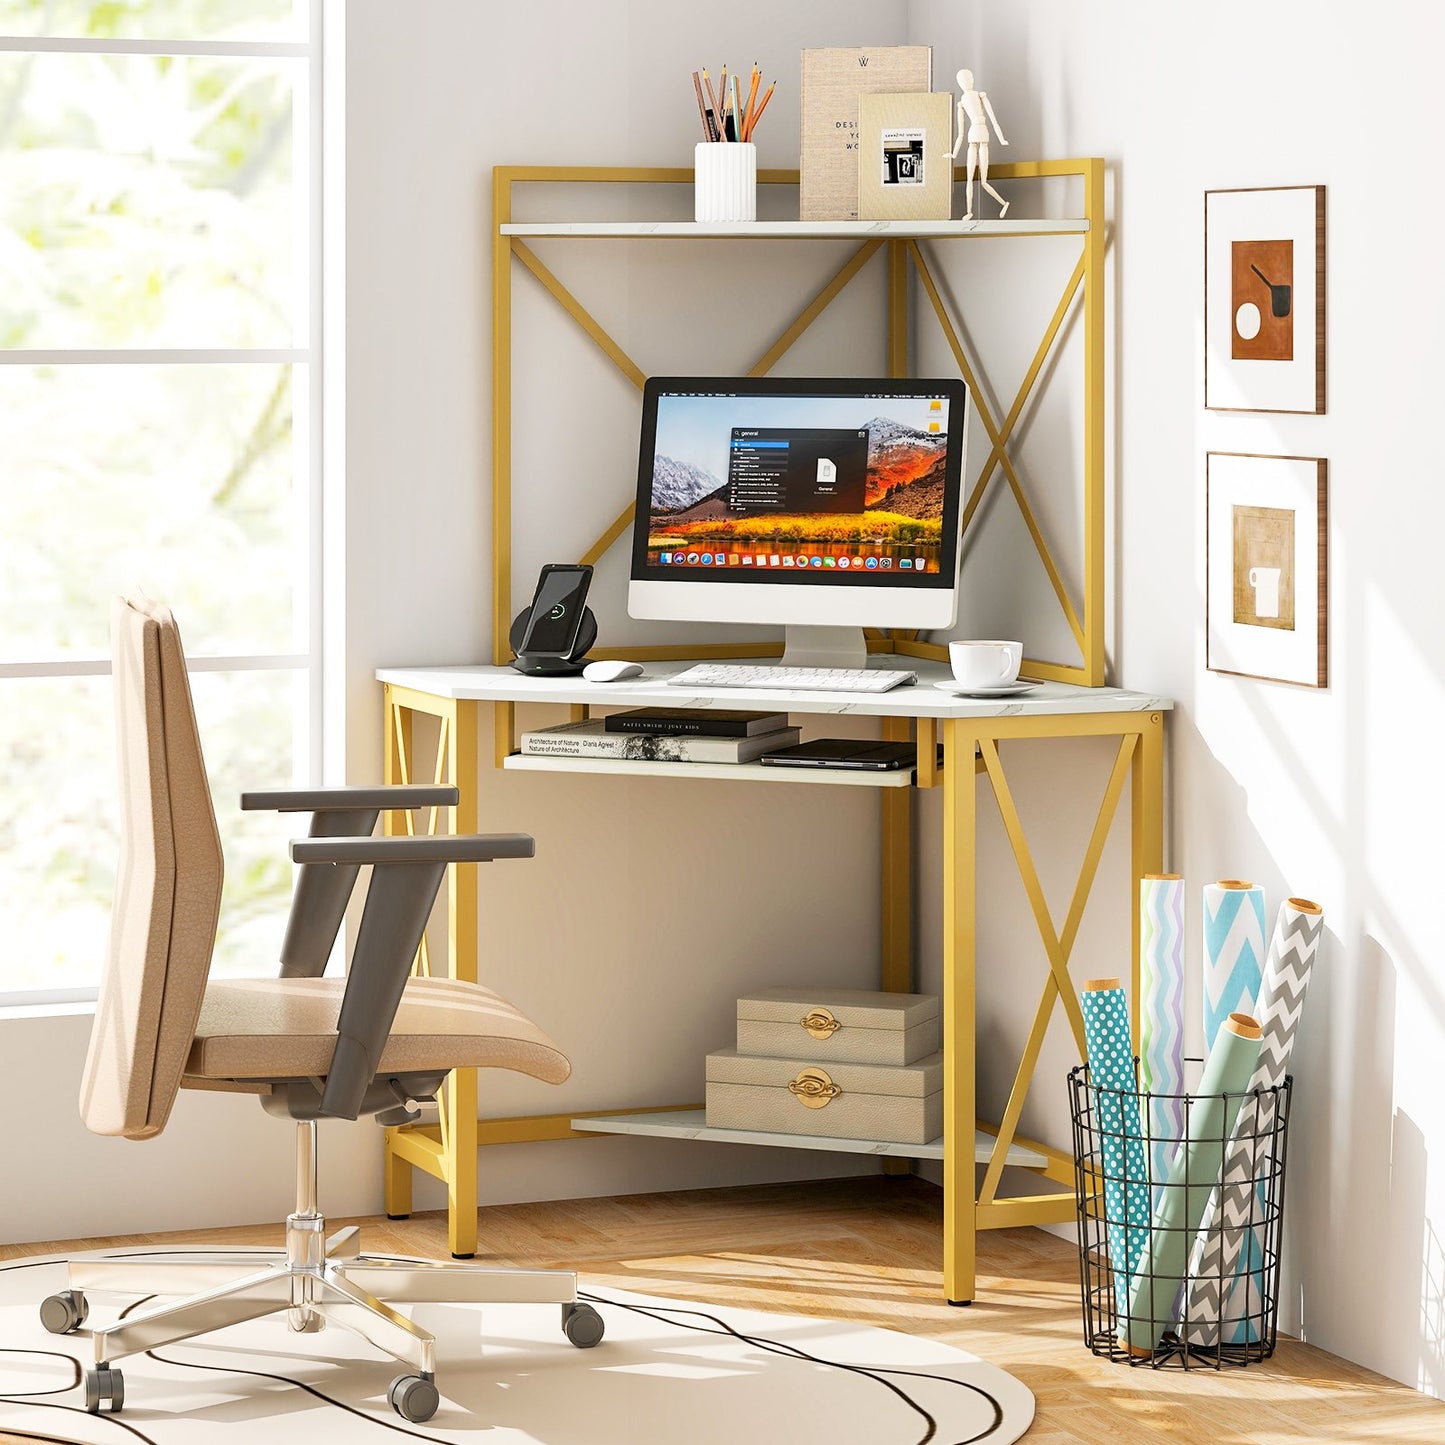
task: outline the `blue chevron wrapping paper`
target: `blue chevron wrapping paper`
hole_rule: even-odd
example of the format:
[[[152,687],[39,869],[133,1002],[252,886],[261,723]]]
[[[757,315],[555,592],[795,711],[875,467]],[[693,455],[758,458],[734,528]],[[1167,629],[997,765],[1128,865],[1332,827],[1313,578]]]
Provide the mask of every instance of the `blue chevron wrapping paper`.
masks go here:
[[[1248,882],[1228,880],[1204,886],[1203,897],[1203,1014],[1206,1050],[1212,1049],[1220,1027],[1233,1011],[1252,1015],[1260,988],[1265,948],[1265,909],[1263,889]]]
[[[1152,1354],[1163,1332],[1174,1328],[1177,1321],[1176,1303],[1183,1288],[1191,1246],[1224,1161],[1226,1146],[1243,1101],[1243,1092],[1259,1061],[1260,1027],[1254,1019],[1238,1013],[1224,1021],[1205,1064],[1199,1088],[1187,1115],[1185,1139],[1166,1176],[1160,1207],[1155,1211],[1129,1292],[1127,1339],[1131,1353]]]
[[[1250,1225],[1251,1215],[1258,1221],[1265,1202],[1257,1193],[1253,1138],[1272,1130],[1274,1102],[1270,1095],[1260,1100],[1257,1123],[1249,1106],[1242,1110],[1227,1156],[1221,1185],[1196,1241],[1185,1314],[1191,1343],[1210,1349],[1219,1342],[1222,1317],[1229,1344],[1257,1338],[1251,1322],[1263,1319],[1264,1230]],[[1292,897],[1280,906],[1261,984],[1258,1018],[1263,1031],[1260,1058],[1248,1090],[1277,1088],[1285,1081],[1296,1032],[1323,931],[1323,910],[1311,901]]]
[[[1140,882],[1140,1090],[1170,1097],[1184,1094],[1184,881],[1177,875],[1146,875]],[[1182,1104],[1178,1098],[1164,1097],[1148,1101],[1147,1146],[1152,1180],[1157,1181],[1152,1204],[1159,1204],[1158,1184],[1166,1175],[1181,1134]]]
[[[1137,1089],[1126,996],[1117,979],[1089,981],[1081,994],[1090,1079],[1093,1089],[1095,1125],[1105,1174],[1106,1231],[1118,1310],[1125,1311],[1130,1281],[1146,1237],[1149,1218],[1149,1192],[1147,1168],[1138,1108]]]

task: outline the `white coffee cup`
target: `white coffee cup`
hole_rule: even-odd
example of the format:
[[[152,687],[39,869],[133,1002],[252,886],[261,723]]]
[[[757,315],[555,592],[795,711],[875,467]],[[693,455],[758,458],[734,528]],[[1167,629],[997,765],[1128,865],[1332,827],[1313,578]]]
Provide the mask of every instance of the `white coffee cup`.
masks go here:
[[[1017,679],[1022,660],[1023,644],[1017,641],[985,640],[952,641],[949,645],[950,664],[955,678],[964,687],[990,687],[1007,685]]]
[[[1251,567],[1248,573],[1249,584],[1256,591],[1255,614],[1261,618],[1278,618],[1280,609],[1280,581],[1282,569],[1277,567]]]

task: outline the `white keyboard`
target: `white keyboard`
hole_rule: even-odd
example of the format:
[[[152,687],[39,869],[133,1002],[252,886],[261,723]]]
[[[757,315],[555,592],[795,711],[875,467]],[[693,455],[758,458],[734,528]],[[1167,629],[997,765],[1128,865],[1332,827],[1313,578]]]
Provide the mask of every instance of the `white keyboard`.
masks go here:
[[[864,693],[882,693],[900,685],[917,683],[917,674],[908,671],[875,669],[835,669],[733,664],[699,664],[667,679],[668,685],[704,688],[729,688]]]

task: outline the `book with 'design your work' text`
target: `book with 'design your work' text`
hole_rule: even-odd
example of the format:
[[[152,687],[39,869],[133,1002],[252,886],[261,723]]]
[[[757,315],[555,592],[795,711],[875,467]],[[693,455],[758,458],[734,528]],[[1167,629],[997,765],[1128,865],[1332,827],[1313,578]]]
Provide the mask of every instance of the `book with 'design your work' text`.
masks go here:
[[[928,46],[887,46],[879,47],[808,49],[802,51],[800,178],[800,220],[857,220],[859,183],[858,102],[860,94],[926,92],[932,89],[932,48]]]

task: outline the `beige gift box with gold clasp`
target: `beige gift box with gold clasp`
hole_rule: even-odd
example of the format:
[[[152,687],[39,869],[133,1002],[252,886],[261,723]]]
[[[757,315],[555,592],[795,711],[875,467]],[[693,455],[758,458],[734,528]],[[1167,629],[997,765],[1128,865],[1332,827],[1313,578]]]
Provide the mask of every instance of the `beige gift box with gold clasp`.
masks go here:
[[[818,1062],[827,1067],[835,1062],[907,1065],[942,1049],[942,1023],[939,996],[849,989],[825,990],[782,987],[757,992],[737,1000],[737,1053]]]
[[[706,1122],[708,1127],[771,1133],[785,1133],[906,1144],[928,1144],[942,1134],[943,1097],[942,1091],[943,1057],[941,1051],[910,1064],[897,1066],[841,1062],[821,1065],[805,1058],[771,1058],[743,1054],[730,1049],[708,1055],[706,1075]]]

